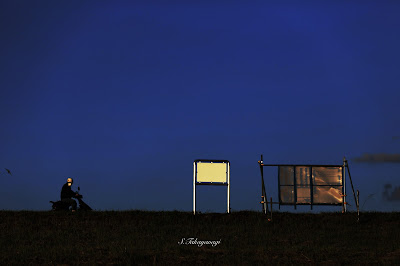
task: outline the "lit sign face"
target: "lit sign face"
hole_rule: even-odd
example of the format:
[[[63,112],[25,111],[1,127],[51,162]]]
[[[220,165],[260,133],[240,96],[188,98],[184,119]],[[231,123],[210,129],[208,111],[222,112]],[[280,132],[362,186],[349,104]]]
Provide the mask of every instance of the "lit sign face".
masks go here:
[[[342,167],[313,167],[313,199],[314,203],[318,203],[329,204],[329,203],[336,204],[341,204],[343,201],[342,193],[343,187]]]
[[[343,175],[342,171],[343,167],[302,166],[279,166],[279,188],[280,196],[279,200],[281,204],[330,204],[334,205],[343,203],[342,191],[343,191]]]
[[[197,162],[197,182],[202,182],[223,183],[228,183],[227,178],[228,164],[224,162]]]

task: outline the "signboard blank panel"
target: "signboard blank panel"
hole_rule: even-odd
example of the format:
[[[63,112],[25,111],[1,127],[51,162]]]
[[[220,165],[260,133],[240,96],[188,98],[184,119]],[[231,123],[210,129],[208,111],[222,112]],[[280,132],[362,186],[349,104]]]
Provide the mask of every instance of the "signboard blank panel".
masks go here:
[[[227,181],[227,163],[222,163],[198,162],[197,165],[197,182],[213,182],[226,183]]]

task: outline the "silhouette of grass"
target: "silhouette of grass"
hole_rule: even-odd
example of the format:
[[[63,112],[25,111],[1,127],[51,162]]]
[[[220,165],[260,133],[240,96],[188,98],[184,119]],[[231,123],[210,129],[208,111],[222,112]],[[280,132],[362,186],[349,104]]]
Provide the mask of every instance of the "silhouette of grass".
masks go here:
[[[67,213],[62,212],[0,211],[0,265],[17,264],[21,265],[32,264],[136,264],[140,265],[157,264],[230,264],[300,264],[318,263],[341,264],[366,264],[385,263],[392,264],[400,261],[400,213],[362,213],[360,223],[356,223],[356,214],[327,213],[313,214],[274,213],[273,222],[267,222],[266,217],[258,212],[243,211],[226,214],[205,213],[194,216],[188,212],[106,211]],[[182,239],[191,237],[201,240],[221,240],[220,244],[214,247],[210,245],[179,245]]]

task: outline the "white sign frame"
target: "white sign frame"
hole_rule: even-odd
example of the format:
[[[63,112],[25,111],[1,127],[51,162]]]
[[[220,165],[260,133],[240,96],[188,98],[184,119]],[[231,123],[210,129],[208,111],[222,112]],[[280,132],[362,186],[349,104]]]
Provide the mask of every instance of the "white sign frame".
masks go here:
[[[210,185],[227,186],[227,213],[230,213],[230,162],[227,160],[215,160],[203,159],[199,159],[194,161],[193,166],[193,214],[196,214],[196,185]]]

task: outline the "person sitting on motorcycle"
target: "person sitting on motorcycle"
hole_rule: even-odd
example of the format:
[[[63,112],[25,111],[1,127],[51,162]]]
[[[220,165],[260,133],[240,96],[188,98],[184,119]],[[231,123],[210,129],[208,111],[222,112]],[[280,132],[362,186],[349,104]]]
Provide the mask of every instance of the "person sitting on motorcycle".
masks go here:
[[[77,204],[75,200],[71,198],[76,198],[79,194],[75,192],[72,191],[71,187],[73,183],[73,179],[70,177],[67,178],[67,183],[64,184],[61,191],[61,201],[66,203],[70,206],[72,206],[72,211],[75,212],[77,207]]]

